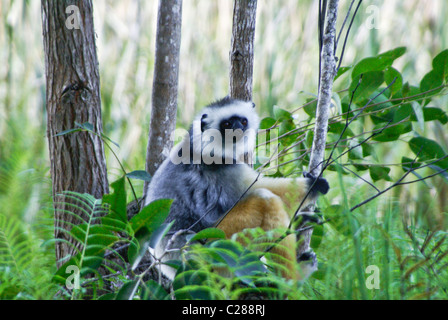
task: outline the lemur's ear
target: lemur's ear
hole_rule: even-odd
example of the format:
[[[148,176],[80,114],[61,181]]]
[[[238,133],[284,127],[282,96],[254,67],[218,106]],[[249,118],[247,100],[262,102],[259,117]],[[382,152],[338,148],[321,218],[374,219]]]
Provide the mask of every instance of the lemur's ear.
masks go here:
[[[205,119],[209,116],[207,114],[203,114],[201,118],[201,132],[205,132],[204,131],[206,124],[205,120],[203,119]]]

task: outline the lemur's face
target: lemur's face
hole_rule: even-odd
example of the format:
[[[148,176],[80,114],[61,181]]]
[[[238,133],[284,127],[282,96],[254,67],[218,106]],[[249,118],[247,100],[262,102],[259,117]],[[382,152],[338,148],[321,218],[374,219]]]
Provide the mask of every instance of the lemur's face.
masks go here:
[[[249,129],[258,130],[259,120],[254,108],[256,106],[251,102],[247,102],[236,100],[230,100],[228,104],[222,105],[212,105],[204,109],[201,115],[200,121],[201,125],[201,131],[203,132],[208,129],[214,129],[218,130],[224,134],[225,130],[242,130],[243,132]]]
[[[221,121],[219,128],[222,134],[225,133],[225,130],[242,130],[244,133],[248,127],[248,119],[244,117],[237,116],[233,116],[228,119],[225,119]]]
[[[259,119],[255,109],[254,103],[230,99],[224,99],[214,104],[210,105],[203,110],[193,123],[194,134],[198,138],[197,133],[199,128],[202,142],[201,152],[213,148],[213,155],[218,155],[225,159],[238,159],[245,153],[252,152],[255,145],[256,132],[259,125]],[[219,146],[222,150],[217,150]],[[216,145],[211,146],[212,142]]]

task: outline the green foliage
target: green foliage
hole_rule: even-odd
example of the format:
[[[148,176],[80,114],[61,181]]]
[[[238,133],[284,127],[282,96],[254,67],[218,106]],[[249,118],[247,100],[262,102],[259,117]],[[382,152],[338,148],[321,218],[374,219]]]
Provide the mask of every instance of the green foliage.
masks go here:
[[[392,188],[415,183],[434,189],[434,182],[428,178],[438,176],[446,180],[437,188],[447,189],[448,177],[447,145],[444,141],[428,137],[434,127],[443,126],[446,132],[447,110],[437,99],[447,92],[446,61],[448,50],[444,51],[433,59],[432,70],[425,75],[419,85],[411,85],[393,65],[394,61],[405,54],[406,48],[398,48],[375,56],[364,59],[352,67],[343,68],[338,74],[336,84],[346,81],[348,89],[337,92],[333,101],[335,109],[328,126],[328,150],[325,176],[332,181],[329,195],[320,199],[321,210],[325,223],[317,228],[311,242],[320,259],[319,271],[314,274],[313,279],[297,289],[309,299],[417,299],[438,298],[447,299],[447,282],[439,274],[447,275],[446,231],[447,224],[446,208],[438,208],[433,203],[426,211],[428,216],[422,217],[419,212],[413,212],[412,203],[379,203],[374,199]],[[312,125],[316,115],[317,99],[308,99],[306,104],[295,111],[302,110],[305,117],[300,123],[286,108],[277,107],[274,112],[275,120],[269,117],[262,120],[264,127],[271,130],[277,127],[282,138],[294,135],[296,139],[280,139],[281,146],[276,157],[279,170],[275,176],[290,176],[307,169],[313,136]],[[366,283],[370,265],[378,267],[382,282],[379,289],[368,289]],[[438,224],[427,222],[435,218],[442,211]],[[444,194],[441,190],[436,196],[443,202]],[[347,190],[348,180],[357,185]],[[412,180],[407,178],[411,172],[418,179]],[[338,179],[340,183],[339,189],[333,182]],[[306,134],[306,139],[300,141],[300,137]],[[410,211],[408,219],[402,216]],[[332,204],[326,199],[333,199]]]
[[[329,152],[333,148],[345,127],[345,122],[363,109],[357,119],[346,129],[334,152],[334,158],[343,155],[326,169],[325,176],[331,183],[331,193],[319,201],[325,224],[314,228],[312,244],[319,258],[319,271],[298,288],[282,287],[293,298],[316,299],[446,299],[447,280],[446,210],[446,173],[419,183],[395,188],[389,195],[368,203],[350,215],[349,208],[377,192],[360,178],[372,183],[379,189],[388,186],[413,167],[421,169],[411,172],[419,179],[447,168],[444,159],[434,162],[448,150],[446,139],[447,110],[446,105],[447,49],[435,57],[427,74],[415,79],[414,74],[424,67],[428,53],[446,47],[444,19],[446,4],[442,1],[435,18],[411,19],[413,12],[425,6],[417,1],[394,3],[385,1],[380,5],[383,12],[392,12],[399,23],[383,26],[381,32],[358,28],[360,38],[370,39],[354,53],[356,57],[374,56],[361,63],[339,69],[329,134]],[[0,108],[0,299],[61,299],[59,284],[50,281],[55,271],[50,171],[45,136],[45,88],[42,79],[44,59],[40,53],[41,39],[38,28],[40,18],[33,9],[39,1],[29,1],[31,6],[23,6],[20,1],[5,1],[1,15],[4,22],[0,31],[6,44],[0,49],[7,63],[0,85],[2,94]],[[313,96],[300,111],[291,111],[299,105],[297,90],[316,92],[317,51],[314,37],[304,37],[301,24],[312,14],[300,2],[292,0],[280,6],[274,1],[261,4],[257,27],[262,35],[256,43],[257,75],[254,80],[254,100],[262,112],[271,114],[262,121],[263,129],[281,125],[282,134],[277,176],[301,174],[307,167],[317,100]],[[100,63],[104,128],[123,147],[117,155],[128,168],[142,168],[146,141],[136,128],[147,128],[151,85],[153,29],[139,27],[139,21],[156,21],[153,2],[123,3],[130,10],[138,6],[138,20],[121,7],[96,6],[98,16],[114,15],[114,19],[95,20],[104,53]],[[225,76],[227,69],[228,41],[221,41],[228,24],[215,21],[231,21],[231,2],[206,2],[206,7],[184,6],[186,21],[199,23],[183,30],[183,41],[189,45],[182,60],[202,62],[189,65],[180,75],[180,92],[179,125],[190,123],[193,106],[200,107],[226,92],[228,83]],[[116,255],[140,265],[137,258],[130,258],[118,248],[128,245],[141,253],[168,232],[170,225],[160,225],[149,237],[144,228],[134,234],[130,225],[122,220],[124,212],[109,212],[110,217],[97,219],[101,227],[87,232],[86,226],[75,229],[76,237],[92,235],[84,244],[90,248],[83,256],[94,255],[95,246],[105,250],[102,266],[119,272],[103,279],[112,279],[117,286],[103,294],[100,299],[171,299],[170,294],[155,281],[141,279],[129,268],[108,265],[109,253],[116,250]],[[193,289],[198,278],[211,278],[217,275],[207,268],[208,255],[220,250],[234,255],[241,254],[237,246],[210,247],[213,242],[207,242],[204,250],[198,243],[192,248],[204,254],[201,272],[179,273],[188,289]],[[199,297],[232,298],[240,295],[227,286],[229,278],[202,283],[208,286]],[[366,267],[375,264],[380,270],[380,289],[365,289]],[[400,48],[385,56],[385,62],[379,61],[378,48],[391,48],[404,33],[409,37],[407,54]],[[126,25],[131,23],[141,31],[139,42],[123,33],[117,36],[116,22]],[[116,159],[107,148],[110,181],[125,173],[116,174]],[[94,271],[84,276],[83,288],[102,280],[102,275]],[[123,234],[127,241],[107,246],[111,234]],[[344,90],[356,87],[358,75],[367,91],[357,89],[351,105],[352,93]],[[131,179],[149,180],[137,172],[125,174]],[[271,111],[275,103],[284,111],[274,115]],[[72,297],[87,298],[92,296],[79,291]],[[354,30],[366,21],[361,18],[354,21]],[[422,33],[429,39],[440,39],[436,43],[418,38]],[[218,41],[200,41],[196,34]],[[340,174],[344,184],[338,187],[335,182]],[[88,124],[81,124],[79,130],[90,130]],[[204,12],[203,19],[196,20],[198,11]],[[368,100],[381,92],[389,87],[368,104]],[[225,267],[227,261],[221,257],[220,264]],[[257,282],[267,293],[269,287]],[[208,235],[220,239],[219,233]],[[415,8],[412,13],[403,6]],[[176,294],[183,294],[181,285]],[[116,205],[123,207],[122,199]]]
[[[186,252],[184,261],[178,270],[173,285],[175,299],[240,299],[252,295],[260,295],[266,298],[275,299],[288,297],[293,298],[300,296],[299,291],[290,290],[293,286],[299,289],[301,284],[283,278],[273,270],[281,270],[282,266],[278,262],[281,257],[269,251],[279,234],[279,230],[267,232],[260,229],[247,229],[236,238],[229,240],[220,239],[209,241],[204,244],[195,244]],[[213,238],[220,237],[220,230],[210,229],[206,232]],[[259,259],[264,256],[264,261]]]
[[[142,282],[143,276],[133,274],[150,245],[155,246],[158,241],[153,239],[159,235],[162,224],[167,216],[172,200],[159,200],[147,206],[129,221],[127,215],[125,176],[111,184],[113,192],[103,196],[103,199],[96,199],[89,195],[66,191],[63,195],[66,202],[62,203],[76,209],[68,213],[77,217],[83,223],[62,229],[74,241],[73,245],[77,253],[61,266],[56,273],[53,280],[73,299],[86,298],[98,298],[98,293],[103,298],[126,299],[132,299],[139,288],[145,288]],[[71,288],[73,274],[67,271],[74,267],[79,271],[80,283],[80,288]],[[127,255],[115,251],[120,246],[128,246]],[[130,282],[125,276],[129,274],[133,275]],[[112,290],[116,285],[120,288],[116,293]],[[83,216],[77,215],[76,211],[82,212]]]
[[[446,60],[448,49],[433,58],[433,69],[424,77],[420,86],[413,86],[406,82],[400,72],[392,66],[394,61],[405,54],[406,48],[401,47],[378,55],[363,59],[352,68],[344,68],[338,75],[341,80],[343,76],[350,73],[348,89],[334,95],[334,101],[337,113],[330,118],[328,130],[328,144],[338,155],[338,163],[343,155],[348,155],[346,159],[354,171],[368,170],[372,181],[392,181],[391,169],[381,164],[377,158],[378,150],[387,143],[403,144],[415,154],[422,148],[417,160],[427,165],[431,164],[432,169],[439,168],[435,172],[448,170],[445,151],[437,141],[422,137],[429,123],[437,121],[442,124],[448,123],[446,111],[441,108],[431,105],[433,98],[446,91]],[[262,120],[262,127],[268,129],[278,128],[281,147],[278,155],[280,175],[287,175],[297,171],[297,168],[305,168],[308,163],[313,134],[309,125],[303,126],[295,121],[293,114],[279,107],[274,107],[274,119],[269,117]],[[317,99],[309,99],[302,109],[308,117],[302,123],[312,124],[316,113]],[[361,160],[370,160],[374,160],[370,164],[360,163]],[[332,162],[328,170],[336,170]],[[299,138],[306,134],[305,141]],[[349,175],[349,170],[344,172]]]
[[[50,261],[41,251],[36,244],[36,240],[24,231],[23,224],[17,219],[0,214],[0,299],[49,299],[56,293],[57,287],[51,281],[51,277],[46,266]]]

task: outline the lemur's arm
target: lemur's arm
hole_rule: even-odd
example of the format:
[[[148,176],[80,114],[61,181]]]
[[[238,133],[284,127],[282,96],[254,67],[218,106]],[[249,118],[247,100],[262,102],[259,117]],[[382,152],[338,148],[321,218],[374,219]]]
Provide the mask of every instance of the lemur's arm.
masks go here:
[[[281,198],[288,207],[294,206],[299,202],[307,195],[310,188],[312,188],[304,204],[305,205],[317,196],[319,192],[323,194],[327,193],[329,189],[329,183],[323,178],[317,178],[317,179],[308,173],[304,173],[304,178],[272,178],[260,176],[253,186],[252,188],[264,188],[269,190]],[[248,173],[247,177],[248,185],[257,179],[257,173],[253,171],[253,173]],[[252,182],[248,180],[252,179]]]

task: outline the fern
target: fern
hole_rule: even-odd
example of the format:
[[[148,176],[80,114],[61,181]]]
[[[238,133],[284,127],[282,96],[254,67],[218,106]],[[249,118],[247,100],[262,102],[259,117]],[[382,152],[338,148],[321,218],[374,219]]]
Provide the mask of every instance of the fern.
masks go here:
[[[112,249],[113,245],[123,240],[119,238],[115,231],[120,231],[125,232],[126,228],[117,228],[116,224],[110,222],[116,220],[110,212],[109,206],[104,204],[101,199],[95,199],[92,195],[66,191],[61,194],[64,201],[57,203],[67,208],[62,211],[66,214],[76,218],[80,223],[76,225],[72,224],[68,224],[64,221],[60,221],[62,226],[58,229],[67,234],[71,242],[58,239],[55,241],[63,241],[76,252],[55,274],[54,280],[60,284],[67,285],[70,275],[73,275],[68,271],[74,269],[79,271],[79,275],[83,281],[82,286],[98,287],[102,287],[102,274],[98,271],[100,267],[107,269],[109,273],[120,272],[127,272],[111,260],[105,260],[105,255],[106,251]],[[92,274],[95,274],[97,281],[92,281]],[[107,223],[103,223],[102,219],[107,217]],[[75,290],[71,292],[73,298],[75,295]]]
[[[4,215],[0,215],[0,267],[4,268],[5,267],[11,268],[15,271],[20,272],[27,268],[32,260],[32,250],[30,250],[31,244],[29,240],[22,231],[20,223],[12,217],[8,218]]]
[[[203,245],[199,244],[190,245],[180,266],[173,284],[174,292],[176,299],[239,299],[254,295],[261,296],[271,299],[285,298],[296,299],[301,296],[299,291],[290,288],[299,288],[301,283],[295,283],[291,280],[287,280],[273,270],[280,270],[282,266],[278,264],[279,256],[265,251],[272,247],[276,236],[275,232],[266,232],[260,228],[244,230],[229,241],[222,239],[210,241]],[[276,246],[282,246],[278,242]]]
[[[36,246],[36,241],[30,235],[25,232],[21,221],[13,217],[8,217],[4,215],[0,215],[0,299],[44,299],[51,298],[57,289],[50,281],[50,275],[48,268],[48,260],[44,252]]]

